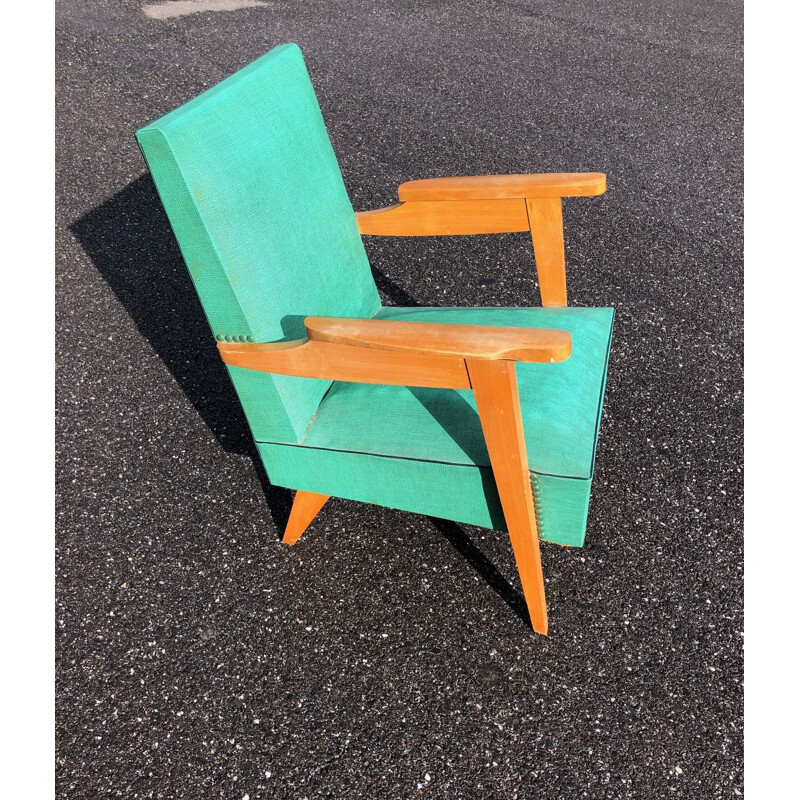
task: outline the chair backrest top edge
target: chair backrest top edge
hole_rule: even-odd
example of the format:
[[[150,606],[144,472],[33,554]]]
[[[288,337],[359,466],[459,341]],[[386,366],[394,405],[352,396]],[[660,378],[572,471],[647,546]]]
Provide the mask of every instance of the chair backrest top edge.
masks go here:
[[[163,131],[167,129],[173,124],[178,124],[194,111],[207,105],[229,90],[240,85],[259,73],[262,68],[276,60],[291,54],[295,57],[302,56],[299,46],[295,43],[284,43],[273,48],[265,54],[236,72],[210,87],[178,107],[164,114],[136,131],[137,135],[145,131]]]

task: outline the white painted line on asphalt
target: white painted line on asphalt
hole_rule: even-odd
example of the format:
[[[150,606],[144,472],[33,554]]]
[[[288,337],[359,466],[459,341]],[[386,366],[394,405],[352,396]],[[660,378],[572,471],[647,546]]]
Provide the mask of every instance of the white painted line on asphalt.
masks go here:
[[[143,5],[142,9],[145,15],[151,18],[161,20],[203,12],[210,12],[233,11],[245,8],[261,6],[267,7],[273,4],[262,2],[258,0],[173,0],[169,2],[165,2]]]

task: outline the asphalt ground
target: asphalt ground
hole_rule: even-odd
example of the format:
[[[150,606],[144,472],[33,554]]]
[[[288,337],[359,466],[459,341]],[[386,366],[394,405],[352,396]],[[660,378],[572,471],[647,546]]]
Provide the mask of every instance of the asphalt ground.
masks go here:
[[[663,798],[731,798],[742,793],[742,10],[738,2],[402,2],[274,2],[255,8],[152,20],[132,1],[61,0],[57,5],[57,797],[62,798]],[[543,544],[551,629],[546,639],[528,629],[510,545],[504,534],[342,500],[332,500],[294,549],[278,543],[291,495],[267,482],[133,135],[134,131],[286,40],[302,47],[355,209],[392,204],[402,180],[441,175],[558,171],[605,171],[607,195],[564,202],[570,302],[617,307],[617,316],[586,544],[582,551]],[[386,304],[536,306],[539,298],[526,234],[444,239],[369,239],[366,245]]]

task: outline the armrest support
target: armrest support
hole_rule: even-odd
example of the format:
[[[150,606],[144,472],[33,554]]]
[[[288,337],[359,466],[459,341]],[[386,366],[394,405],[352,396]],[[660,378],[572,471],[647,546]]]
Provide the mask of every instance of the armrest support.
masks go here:
[[[606,176],[602,173],[544,173],[538,174],[450,177],[416,180],[401,184],[398,190],[399,201],[433,201],[483,199],[546,198],[580,196],[595,196],[604,193],[606,188]]]

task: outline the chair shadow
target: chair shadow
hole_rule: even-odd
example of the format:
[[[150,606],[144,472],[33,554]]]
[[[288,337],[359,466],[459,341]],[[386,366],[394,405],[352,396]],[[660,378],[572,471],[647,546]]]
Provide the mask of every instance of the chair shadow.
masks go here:
[[[523,623],[532,630],[532,626],[526,603],[522,594],[516,590],[474,543],[457,523],[443,519],[429,517],[430,521],[452,546],[496,593]]]
[[[238,399],[210,334],[206,319],[150,175],[145,173],[106,201],[71,224],[69,228],[144,337],[153,348],[225,451],[251,458],[275,526],[280,532],[286,527],[292,502],[291,491],[271,485],[256,449]],[[525,601],[455,522],[431,517],[432,523],[522,621],[531,625]],[[398,306],[417,306],[415,299],[380,271],[374,270],[376,282],[388,299]],[[445,426],[451,423],[438,404],[429,404],[431,413]],[[454,395],[460,411],[478,416],[461,397]],[[452,436],[459,437],[459,430],[445,427]],[[465,443],[466,451],[475,446]]]
[[[70,230],[136,325],[140,333],[151,345],[206,424],[227,452],[248,456],[252,460],[277,530],[285,528],[291,506],[291,491],[270,484],[255,446],[233,386],[219,357],[204,314],[151,177],[145,173],[112,197],[70,225]]]
[[[371,267],[376,286],[392,303],[392,305],[402,307],[419,307],[419,303],[401,287],[383,272],[375,267]]]

